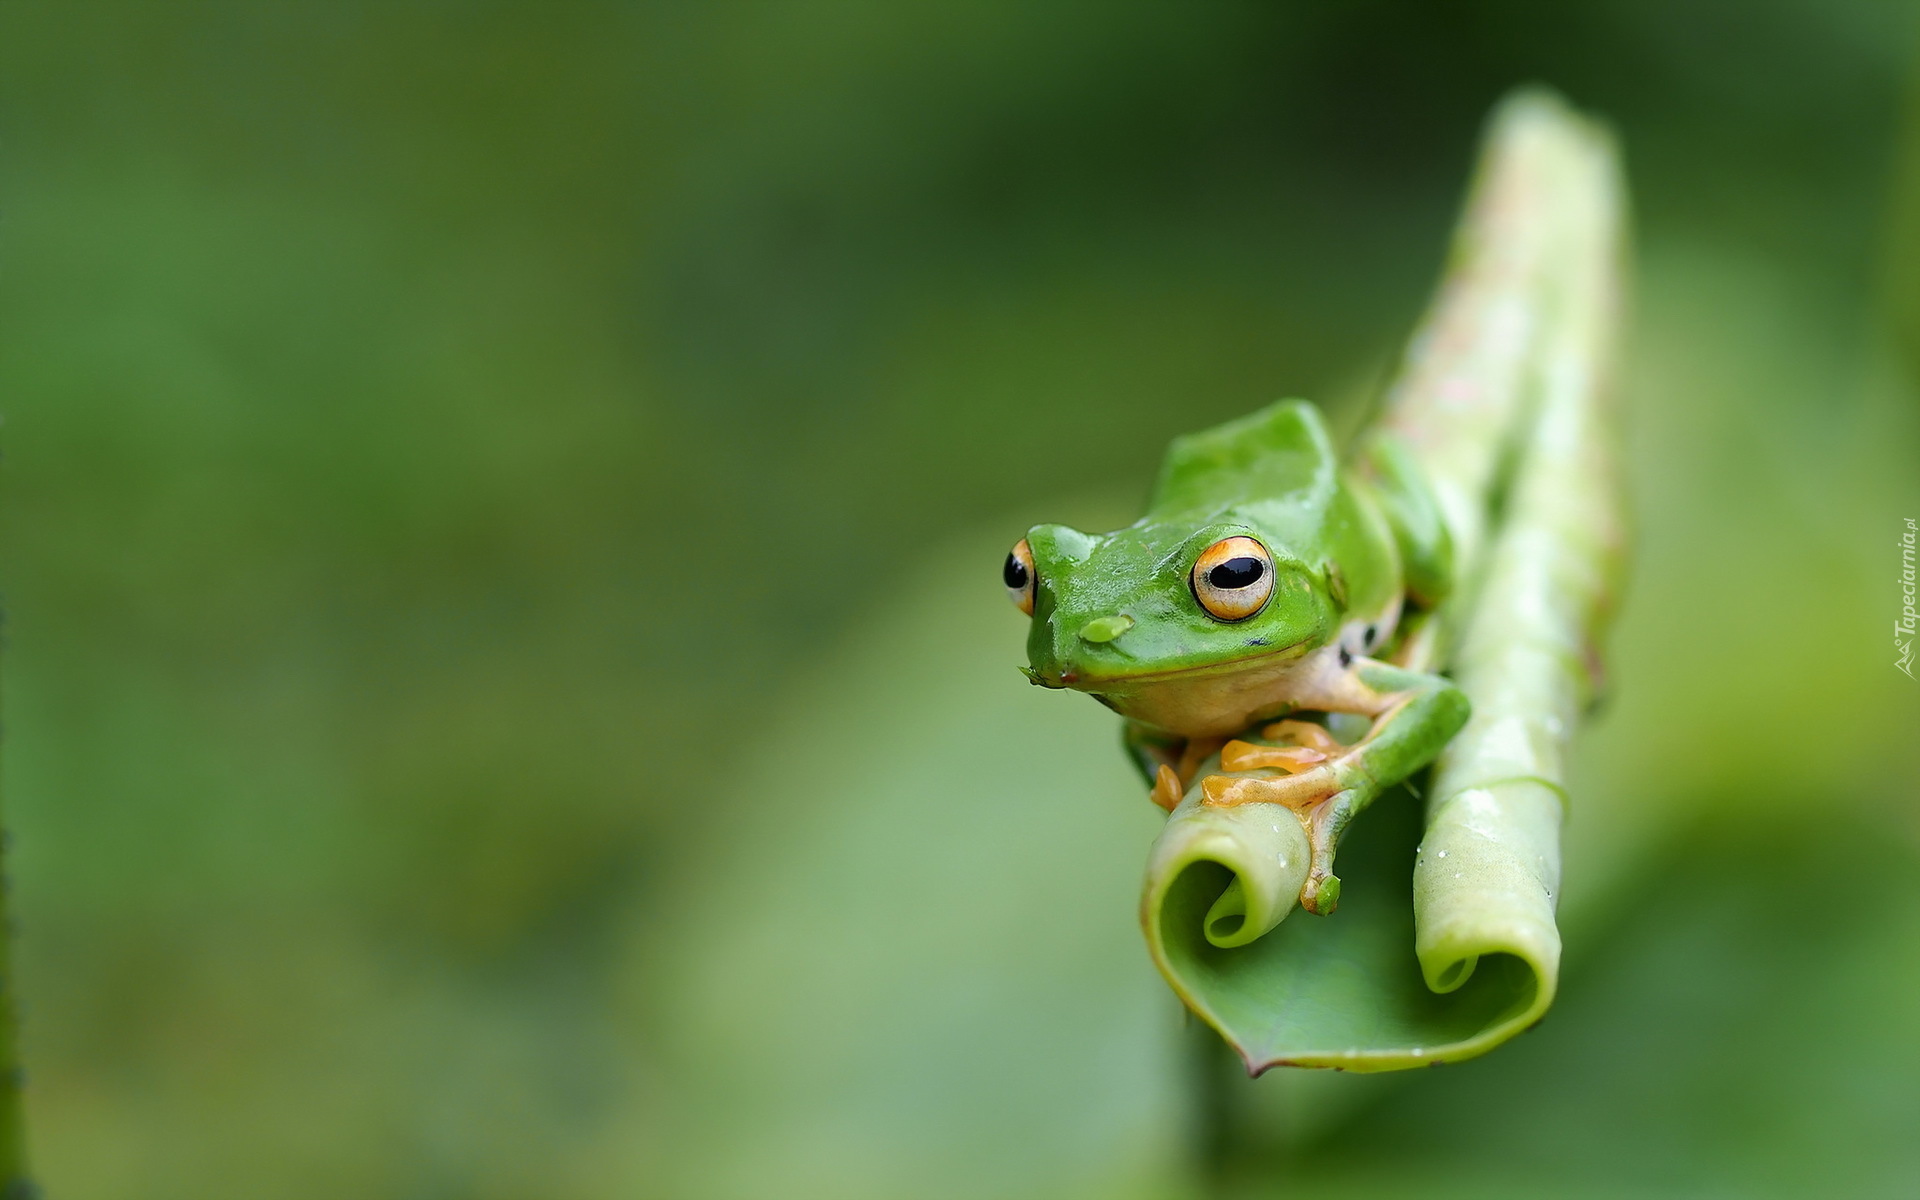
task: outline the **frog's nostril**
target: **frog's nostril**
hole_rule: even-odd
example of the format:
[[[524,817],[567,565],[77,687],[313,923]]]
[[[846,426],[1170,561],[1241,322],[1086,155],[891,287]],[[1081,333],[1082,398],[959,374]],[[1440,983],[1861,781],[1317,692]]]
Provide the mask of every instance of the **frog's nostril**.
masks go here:
[[[1134,623],[1132,618],[1123,614],[1117,614],[1100,618],[1090,622],[1079,630],[1079,637],[1087,642],[1096,643],[1111,642],[1132,627]]]

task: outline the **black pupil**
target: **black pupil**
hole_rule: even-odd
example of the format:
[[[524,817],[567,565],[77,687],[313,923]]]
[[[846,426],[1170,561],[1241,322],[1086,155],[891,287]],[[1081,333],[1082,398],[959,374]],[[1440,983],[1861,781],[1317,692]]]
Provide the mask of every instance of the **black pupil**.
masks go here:
[[[1024,563],[1016,556],[1010,553],[1007,558],[1003,570],[1003,578],[1007,588],[1018,591],[1025,589],[1028,579],[1028,571]]]
[[[1259,581],[1264,573],[1264,563],[1258,558],[1244,556],[1234,558],[1213,567],[1208,574],[1208,580],[1214,587],[1225,590],[1246,588]]]

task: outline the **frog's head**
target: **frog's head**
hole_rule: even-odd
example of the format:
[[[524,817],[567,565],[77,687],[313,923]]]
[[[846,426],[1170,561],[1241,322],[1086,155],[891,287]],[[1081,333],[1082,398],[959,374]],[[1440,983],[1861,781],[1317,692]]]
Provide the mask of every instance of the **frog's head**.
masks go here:
[[[1333,639],[1339,619],[1338,584],[1321,564],[1298,561],[1260,539],[1251,524],[1233,521],[1231,515],[1200,525],[1145,521],[1110,534],[1092,535],[1059,525],[1037,526],[1013,549],[1004,566],[1004,581],[1012,601],[1033,618],[1028,641],[1029,677],[1037,685],[1112,695],[1161,679],[1231,671],[1236,665],[1309,651]]]

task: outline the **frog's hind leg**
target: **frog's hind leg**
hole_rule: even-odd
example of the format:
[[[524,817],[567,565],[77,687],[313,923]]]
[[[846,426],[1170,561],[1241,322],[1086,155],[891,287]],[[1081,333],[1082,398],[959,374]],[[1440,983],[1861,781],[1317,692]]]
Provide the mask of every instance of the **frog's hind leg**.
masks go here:
[[[1438,612],[1422,611],[1408,615],[1396,633],[1391,652],[1382,659],[1391,665],[1410,671],[1426,671],[1437,657],[1441,624]]]
[[[1172,766],[1178,763],[1186,740],[1159,733],[1131,720],[1122,723],[1122,743],[1128,757],[1150,785],[1155,781],[1161,766]]]
[[[1202,763],[1215,752],[1221,750],[1227,739],[1220,737],[1197,737],[1188,739],[1176,769],[1177,775],[1183,789],[1190,784]]]
[[[1409,446],[1398,436],[1381,429],[1369,437],[1361,455],[1361,470],[1392,530],[1400,554],[1406,591],[1410,599],[1421,608],[1434,609],[1454,588],[1454,556],[1451,534],[1438,498]]]
[[[1225,739],[1216,737],[1170,738],[1128,720],[1123,726],[1123,743],[1131,759],[1150,783],[1149,799],[1157,806],[1170,813],[1179,803],[1202,762],[1220,748]]]

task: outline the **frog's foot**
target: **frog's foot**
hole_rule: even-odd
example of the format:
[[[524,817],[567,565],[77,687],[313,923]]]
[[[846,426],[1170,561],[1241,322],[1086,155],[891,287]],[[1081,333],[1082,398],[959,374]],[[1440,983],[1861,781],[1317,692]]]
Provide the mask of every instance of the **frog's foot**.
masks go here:
[[[1309,748],[1317,751],[1329,758],[1338,757],[1350,748],[1336,740],[1324,726],[1307,721],[1288,719],[1267,725],[1262,731],[1262,737],[1271,741],[1284,741],[1296,746]]]
[[[1320,750],[1305,746],[1265,746],[1234,740],[1221,749],[1221,766],[1223,770],[1239,772],[1265,768],[1280,769],[1290,774],[1300,774],[1327,760],[1329,756]]]
[[[1313,765],[1296,768],[1300,773],[1276,777],[1209,775],[1201,783],[1204,803],[1217,807],[1230,807],[1259,802],[1279,804],[1297,811],[1307,809],[1335,794],[1340,788],[1333,771],[1325,766]],[[1278,759],[1271,763],[1263,762],[1257,765],[1283,765]],[[1272,748],[1249,747],[1250,750],[1267,750]]]
[[[1307,721],[1285,720],[1266,726],[1260,735],[1266,740],[1290,743],[1276,746],[1261,745],[1236,739],[1225,744],[1220,751],[1222,770],[1240,772],[1265,768],[1282,770],[1291,775],[1304,773],[1319,765],[1346,755],[1351,748],[1335,740],[1324,727]]]

